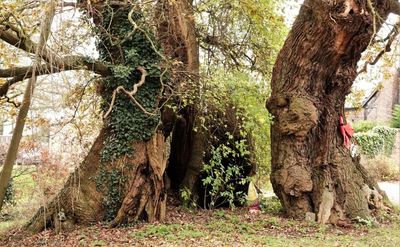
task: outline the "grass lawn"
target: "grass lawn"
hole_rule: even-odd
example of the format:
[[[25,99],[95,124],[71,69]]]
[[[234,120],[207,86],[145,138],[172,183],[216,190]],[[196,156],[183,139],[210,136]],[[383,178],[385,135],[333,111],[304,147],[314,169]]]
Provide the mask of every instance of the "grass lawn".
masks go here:
[[[51,229],[29,237],[19,229],[28,220],[41,204],[35,196],[40,194],[32,177],[32,171],[22,174],[14,179],[15,198],[16,204],[7,206],[5,212],[9,218],[0,220],[0,246],[139,246],[292,246],[400,246],[400,215],[395,213],[381,215],[375,224],[372,219],[364,221],[365,224],[355,224],[347,228],[343,228],[325,225],[321,226],[315,223],[286,219],[279,214],[280,206],[276,200],[271,200],[263,203],[263,213],[257,214],[250,214],[246,209],[226,210],[189,210],[171,203],[168,209],[167,217],[165,223],[146,224],[142,223],[113,229],[109,229],[106,225],[100,224],[85,227],[79,226],[68,232],[64,231],[58,234]]]
[[[111,229],[104,225],[96,225],[85,227],[77,227],[72,231],[56,234],[52,229],[33,236],[23,237],[24,233],[18,231],[10,232],[2,236],[0,246],[286,246],[395,246],[399,246],[400,240],[400,222],[397,215],[392,215],[381,223],[369,226],[355,224],[348,228],[342,228],[331,226],[320,226],[315,223],[309,223],[291,220],[270,213],[250,214],[245,209],[212,211],[202,210],[189,211],[179,207],[170,207],[166,222],[162,224],[147,224],[141,223],[134,225]]]
[[[14,205],[7,204],[3,206],[2,213],[0,216],[0,235],[4,234],[10,229],[20,226],[30,217],[32,213],[31,211],[33,207],[35,207],[37,201],[33,196],[35,192],[35,184],[32,175],[32,173],[36,170],[34,166],[16,166],[12,174],[13,178],[13,185],[14,195],[13,197]]]

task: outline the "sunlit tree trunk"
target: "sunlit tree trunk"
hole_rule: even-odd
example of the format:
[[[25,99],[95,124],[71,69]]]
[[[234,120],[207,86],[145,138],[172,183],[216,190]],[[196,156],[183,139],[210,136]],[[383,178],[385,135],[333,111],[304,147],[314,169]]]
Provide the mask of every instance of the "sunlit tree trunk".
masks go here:
[[[353,0],[323,1],[306,0],[302,6],[295,22],[278,57],[273,70],[272,93],[267,102],[267,107],[274,116],[274,123],[271,129],[272,157],[272,169],[271,180],[275,193],[280,199],[288,215],[297,218],[304,218],[307,212],[315,214],[319,223],[340,223],[358,216],[364,218],[370,215],[370,209],[382,207],[382,197],[376,184],[370,179],[357,158],[352,158],[349,150],[345,148],[339,130],[339,117],[343,115],[345,99],[357,74],[357,62],[375,34],[373,30],[379,30],[381,23],[391,11],[389,1],[371,1],[374,7],[370,6],[367,0],[357,1]]]
[[[98,92],[102,97],[105,117],[102,129],[88,154],[80,166],[70,176],[63,189],[50,203],[39,210],[26,227],[28,231],[37,232],[47,227],[65,228],[73,224],[87,224],[103,221],[109,221],[110,226],[133,222],[137,220],[154,221],[161,221],[165,218],[166,204],[166,194],[164,190],[164,174],[167,158],[164,136],[159,128],[160,124],[160,111],[158,107],[160,96],[162,92],[162,72],[160,67],[161,55],[158,50],[158,46],[151,31],[144,26],[140,11],[123,1],[107,4],[96,2],[97,5],[89,6],[87,14],[92,16],[100,39],[97,45],[101,58],[109,64],[112,75],[104,77],[98,83]]]

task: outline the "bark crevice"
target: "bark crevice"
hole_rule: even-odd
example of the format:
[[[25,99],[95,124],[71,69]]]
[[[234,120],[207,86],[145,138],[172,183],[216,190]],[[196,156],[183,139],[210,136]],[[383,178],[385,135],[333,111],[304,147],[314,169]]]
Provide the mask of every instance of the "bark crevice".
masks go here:
[[[339,118],[343,113],[345,97],[349,92],[356,75],[357,63],[363,51],[367,48],[374,33],[374,23],[379,29],[381,22],[375,23],[366,1],[318,1],[306,0],[303,5],[278,57],[273,70],[271,96],[267,103],[267,108],[275,116],[271,131],[272,153],[272,169],[271,180],[275,192],[280,199],[289,217],[304,218],[307,212],[316,213],[318,223],[328,223],[341,224],[358,216],[364,218],[368,216],[371,208],[382,208],[382,200],[376,182],[371,180],[356,158],[352,158],[349,150],[345,148],[339,130]],[[387,1],[373,1],[376,13],[385,20],[390,11]]]

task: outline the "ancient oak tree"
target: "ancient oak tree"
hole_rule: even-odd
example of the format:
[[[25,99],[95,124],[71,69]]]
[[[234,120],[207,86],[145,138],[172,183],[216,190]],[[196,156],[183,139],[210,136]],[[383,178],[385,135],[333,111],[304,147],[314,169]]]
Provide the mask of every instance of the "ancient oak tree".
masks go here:
[[[85,14],[93,18],[94,28],[99,38],[96,47],[104,64],[108,67],[108,71],[98,83],[98,92],[102,97],[102,105],[105,115],[103,127],[92,148],[83,162],[70,177],[62,190],[50,204],[40,209],[27,226],[28,230],[36,232],[50,226],[62,227],[72,223],[86,224],[106,220],[113,226],[141,219],[149,221],[161,220],[165,217],[166,195],[164,188],[164,175],[167,159],[165,139],[160,127],[161,112],[159,106],[164,86],[165,70],[161,66],[163,55],[158,52],[159,46],[151,29],[145,29],[143,15],[139,9],[121,0],[105,4],[101,2],[85,7]]]
[[[280,199],[288,215],[297,218],[304,218],[307,213],[314,213],[319,223],[343,223],[358,216],[364,218],[370,215],[370,209],[382,207],[382,196],[378,187],[368,176],[357,158],[352,158],[348,149],[343,146],[343,140],[339,133],[339,117],[344,114],[344,101],[357,75],[357,65],[362,53],[368,46],[383,23],[390,13],[399,14],[399,2],[392,0],[341,0],[337,1],[323,0],[305,0],[282,49],[279,54],[273,70],[272,93],[267,102],[267,107],[275,118],[271,129],[272,157],[272,169],[271,180],[275,192]]]

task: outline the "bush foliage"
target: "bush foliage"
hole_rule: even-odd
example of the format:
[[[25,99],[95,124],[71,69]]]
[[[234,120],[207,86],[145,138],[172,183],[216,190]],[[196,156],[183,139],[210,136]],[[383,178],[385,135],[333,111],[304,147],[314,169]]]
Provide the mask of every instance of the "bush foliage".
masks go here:
[[[378,125],[377,123],[372,121],[364,120],[365,121],[360,121],[355,123],[353,126],[354,129],[356,133],[362,132],[366,132],[372,130],[374,127]]]
[[[396,105],[394,109],[391,123],[391,127],[396,128],[400,128],[400,105]]]
[[[217,207],[221,204],[226,204],[230,207],[245,202],[246,193],[241,190],[246,186],[255,172],[254,168],[258,168],[259,181],[265,182],[270,170],[270,137],[269,129],[271,118],[264,105],[268,92],[265,81],[256,81],[248,74],[237,72],[220,72],[205,82],[205,89],[204,98],[207,114],[204,114],[204,121],[213,138],[219,141],[212,141],[212,148],[209,157],[204,163],[202,183],[207,189],[208,196],[210,200],[208,207]],[[224,126],[227,132],[221,133],[221,128],[216,126]],[[249,169],[252,170],[249,175]]]
[[[379,155],[371,159],[367,159],[365,163],[364,162],[365,167],[374,178],[378,181],[392,181],[397,180],[400,178],[400,174],[399,165],[393,160],[383,155]]]
[[[383,154],[388,156],[392,154],[392,150],[394,146],[395,138],[397,133],[397,129],[392,128],[384,126],[374,126],[370,131],[358,133],[355,134],[354,137],[361,148],[362,153],[366,155],[370,158],[372,158],[380,154]]]
[[[257,81],[249,74],[238,72],[229,72],[231,73],[220,72],[215,75],[212,80],[207,82],[207,91],[205,95],[209,104],[212,104],[218,108],[225,111],[227,105],[231,105],[236,111],[236,116],[237,128],[239,128],[243,137],[251,136],[251,143],[246,143],[246,145],[252,145],[254,148],[251,155],[252,162],[257,165],[261,176],[270,174],[270,124],[272,118],[264,106],[267,97],[269,92],[267,82],[263,80]],[[212,114],[208,114],[208,117],[213,117]]]

